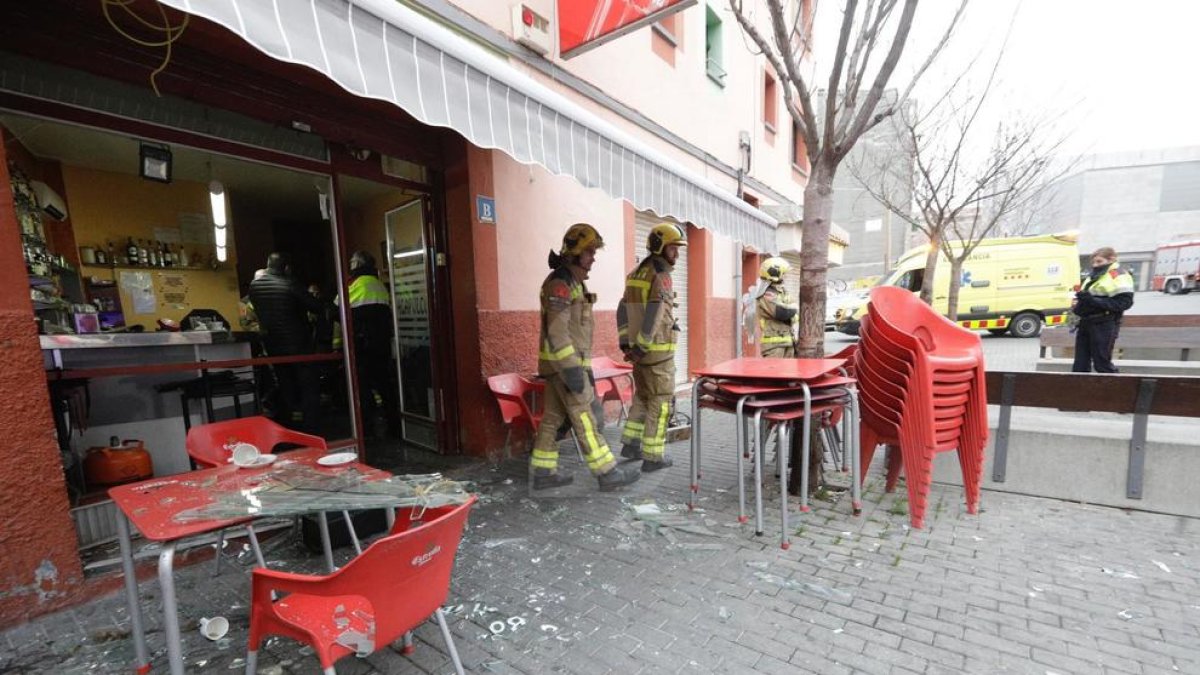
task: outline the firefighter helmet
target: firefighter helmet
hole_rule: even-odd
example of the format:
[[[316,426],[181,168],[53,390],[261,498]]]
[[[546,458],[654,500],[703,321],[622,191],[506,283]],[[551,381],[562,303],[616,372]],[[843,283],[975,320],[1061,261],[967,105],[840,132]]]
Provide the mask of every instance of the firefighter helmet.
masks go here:
[[[780,283],[791,268],[790,264],[784,259],[780,257],[770,257],[762,262],[760,266],[760,278],[776,283]]]
[[[672,245],[687,246],[686,235],[681,226],[668,222],[663,222],[653,227],[647,239],[647,249],[651,254],[661,255],[667,246]]]
[[[592,225],[585,223],[578,223],[571,226],[564,235],[560,255],[566,257],[576,257],[589,249],[597,250],[604,247],[604,242],[600,234]]]

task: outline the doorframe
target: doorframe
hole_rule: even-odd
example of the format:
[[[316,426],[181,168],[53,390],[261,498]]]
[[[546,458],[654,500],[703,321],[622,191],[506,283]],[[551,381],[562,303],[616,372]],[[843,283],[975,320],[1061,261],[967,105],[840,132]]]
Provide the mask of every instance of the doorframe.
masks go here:
[[[440,414],[435,421],[438,455],[460,454],[457,369],[454,359],[452,286],[448,265],[437,265],[437,255],[449,256],[448,228],[445,212],[445,177],[442,168],[424,164],[430,182],[422,183],[383,174],[378,161],[356,159],[349,149],[339,144],[328,143],[335,185],[341,175],[367,180],[397,188],[421,191],[427,195],[424,232],[427,248],[432,250],[434,257],[427,269],[426,281],[430,290],[430,320],[432,375]],[[336,207],[339,222],[345,222],[342,202],[338,199]],[[354,405],[358,428],[362,429],[361,412],[357,400]],[[351,358],[350,365],[355,393],[358,385],[354,362]],[[341,279],[343,297],[348,297],[348,280],[344,275]],[[339,231],[344,249],[344,229]],[[352,331],[353,326],[347,323],[348,331]],[[343,310],[347,320],[350,312]],[[350,345],[346,352],[353,352]],[[372,156],[380,154],[372,151]]]

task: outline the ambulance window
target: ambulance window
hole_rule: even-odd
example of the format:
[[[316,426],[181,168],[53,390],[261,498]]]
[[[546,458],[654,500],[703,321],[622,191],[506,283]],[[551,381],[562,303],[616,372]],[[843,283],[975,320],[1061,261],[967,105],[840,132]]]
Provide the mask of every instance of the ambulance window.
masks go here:
[[[919,291],[922,285],[924,269],[917,269],[907,271],[897,279],[893,285],[903,288],[910,291]]]

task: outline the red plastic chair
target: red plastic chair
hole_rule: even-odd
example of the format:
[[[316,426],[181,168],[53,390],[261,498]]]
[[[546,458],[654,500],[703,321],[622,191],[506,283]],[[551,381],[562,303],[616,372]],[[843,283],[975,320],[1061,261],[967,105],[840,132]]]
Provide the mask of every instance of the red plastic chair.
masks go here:
[[[532,381],[516,373],[507,373],[488,377],[488,384],[498,403],[504,422],[508,428],[504,447],[506,456],[514,427],[527,429],[530,438],[536,433],[542,414],[533,410],[530,403],[531,396],[544,392],[544,383]]]
[[[626,416],[628,407],[631,403],[633,395],[633,386],[622,387],[615,379],[597,379],[596,384],[596,396],[603,402],[613,401],[618,403],[621,411],[618,422]],[[593,370],[614,369],[619,367],[611,358],[603,356],[594,356],[591,360]]]
[[[432,616],[436,618],[457,674],[463,675],[463,668],[442,609],[449,592],[452,568],[470,508],[475,502],[474,496],[467,503],[434,512],[427,511],[414,523],[414,518],[398,516],[394,532],[378,540],[339,571],[321,577],[261,569],[254,569],[246,673],[255,673],[258,649],[267,635],[282,635],[312,646],[326,675],[335,673],[334,663],[346,655],[357,653],[364,656],[398,640]],[[273,602],[273,593],[287,594]]]
[[[303,446],[327,449],[327,444],[324,438],[294,431],[281,426],[264,416],[253,416],[195,426],[189,430],[186,439],[186,448],[189,455],[200,468],[210,468],[225,465],[229,460],[232,446],[238,443],[247,443],[257,446],[262,453],[273,453],[275,447],[282,443],[291,443]]]

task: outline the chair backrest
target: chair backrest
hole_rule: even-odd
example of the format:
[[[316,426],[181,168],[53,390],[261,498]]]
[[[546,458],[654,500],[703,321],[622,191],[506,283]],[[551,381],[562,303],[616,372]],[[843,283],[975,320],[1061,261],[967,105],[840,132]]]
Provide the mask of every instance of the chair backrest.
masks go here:
[[[444,509],[430,510],[423,515],[421,524],[381,538],[341,569],[328,576],[309,580],[303,593],[322,596],[358,595],[366,598],[373,606],[376,629],[375,645],[387,645],[418,626],[444,604],[448,594],[453,566],[468,514],[476,499],[472,497],[465,504]],[[408,527],[410,518],[397,515],[397,528]]]
[[[194,426],[187,432],[186,447],[189,455],[202,469],[227,464],[232,446],[238,443],[254,444],[263,453],[273,453],[275,447],[282,443],[292,443],[303,446],[327,449],[327,443],[323,438],[290,430],[263,416],[253,416]]]
[[[522,423],[528,425],[530,429],[535,429],[538,417],[531,408],[527,396],[536,391],[541,391],[544,387],[528,380],[519,374],[515,373],[507,373],[488,377],[489,387],[496,398],[506,424]]]

